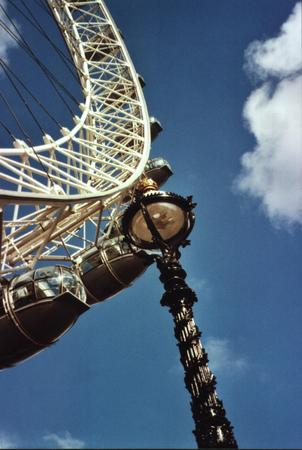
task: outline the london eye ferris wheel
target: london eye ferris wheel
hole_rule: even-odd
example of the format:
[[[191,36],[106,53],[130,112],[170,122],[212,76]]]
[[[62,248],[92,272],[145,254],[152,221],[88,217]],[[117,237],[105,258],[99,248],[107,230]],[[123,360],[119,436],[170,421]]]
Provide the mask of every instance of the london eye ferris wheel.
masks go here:
[[[116,257],[121,260],[129,251],[121,242],[121,235],[117,230],[121,212],[132,197],[134,188],[145,171],[149,156],[151,139],[161,128],[159,122],[149,116],[142,91],[143,79],[135,70],[120,32],[103,1],[74,1],[48,0],[48,4],[37,2],[44,12],[52,15],[69,50],[63,57],[71,64],[83,95],[69,127],[58,124],[57,136],[48,135],[25,96],[29,92],[41,108],[41,103],[16,73],[12,71],[5,59],[1,57],[1,70],[43,134],[41,143],[35,144],[32,138],[25,130],[20,118],[9,102],[5,93],[1,92],[1,100],[17,123],[18,137],[1,120],[1,125],[11,138],[11,147],[0,149],[1,261],[3,312],[14,324],[18,336],[9,356],[3,354],[3,367],[10,365],[53,342],[78,315],[81,308],[58,330],[45,338],[22,318],[34,307],[48,314],[46,304],[58,295],[70,290],[70,280],[62,284],[62,269],[67,279],[74,276],[75,292],[86,306],[109,297],[129,284],[150,262],[139,263],[133,274],[125,273],[124,267],[116,268],[110,260]],[[33,60],[66,105],[61,89],[67,90],[53,72],[46,67],[1,4],[1,27]],[[10,1],[10,5],[45,36],[62,58],[63,52],[53,43],[25,2],[17,3]],[[103,271],[104,281],[102,288],[96,287],[96,274],[88,273],[92,266],[86,256],[91,254]],[[87,273],[86,294],[79,278]],[[156,163],[148,167],[157,176]],[[23,342],[21,346],[30,348],[20,353],[20,337]],[[65,272],[69,266],[73,272]],[[35,311],[36,320],[41,321]],[[103,246],[110,248],[104,252]]]
[[[117,212],[117,205],[122,204],[127,191],[131,191],[135,183],[144,171],[150,152],[150,121],[142,92],[141,81],[134,68],[120,33],[102,1],[49,1],[49,6],[61,31],[73,61],[83,93],[83,100],[79,105],[79,113],[73,117],[74,127],[62,127],[60,137],[45,134],[41,145],[33,145],[30,139],[14,139],[11,148],[2,148],[0,152],[1,201],[3,210],[2,235],[2,274],[31,269],[41,260],[70,259],[73,263],[90,242],[98,241],[102,220],[112,221]],[[86,238],[87,222],[96,226],[96,236]],[[58,250],[63,248],[66,254],[60,256]]]

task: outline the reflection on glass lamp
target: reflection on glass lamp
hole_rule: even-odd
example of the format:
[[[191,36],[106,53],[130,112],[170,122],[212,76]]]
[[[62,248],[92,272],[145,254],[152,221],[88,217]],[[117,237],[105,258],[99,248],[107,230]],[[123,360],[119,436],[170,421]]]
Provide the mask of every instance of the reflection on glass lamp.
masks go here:
[[[161,191],[148,191],[140,196],[125,212],[122,221],[122,225],[124,233],[133,244],[139,247],[153,249],[158,248],[158,243],[154,237],[154,233],[151,233],[149,220],[152,222],[156,235],[158,233],[159,240],[167,243],[173,246],[178,246],[182,244],[192,229],[194,222],[194,216],[192,212],[194,205],[191,201],[191,197],[185,198],[172,193],[168,193]]]

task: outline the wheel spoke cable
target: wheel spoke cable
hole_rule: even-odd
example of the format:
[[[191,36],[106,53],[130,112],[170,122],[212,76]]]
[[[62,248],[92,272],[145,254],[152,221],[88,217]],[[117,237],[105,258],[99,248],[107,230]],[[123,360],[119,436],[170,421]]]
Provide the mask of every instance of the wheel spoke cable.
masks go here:
[[[39,121],[36,117],[32,110],[29,106],[26,100],[17,86],[13,80],[11,76],[6,69],[6,68],[1,61],[1,65],[5,73],[13,88],[19,97],[29,113],[37,126],[43,135],[45,134],[45,131],[41,125]]]
[[[71,68],[69,64],[73,64],[70,58],[54,43],[48,34],[47,34],[23,0],[21,2],[24,8],[28,13],[30,17],[20,8],[15,4],[13,0],[8,0],[11,5],[34,27],[47,41],[53,48],[67,69],[71,74],[76,81],[78,80],[74,72]]]
[[[60,128],[63,126],[53,117],[53,116],[43,104],[33,93],[18,76],[5,62],[1,57],[0,59],[0,63],[4,69],[5,73],[10,73],[18,82],[23,88],[31,97],[36,103],[53,122]]]
[[[0,8],[7,18],[14,29],[16,33],[15,33],[7,26],[3,20],[0,20],[0,25],[17,43],[23,50],[29,54],[29,55],[42,71],[50,82],[72,116],[73,112],[70,107],[66,101],[62,96],[57,87],[58,85],[67,96],[78,106],[78,101],[73,95],[57,78],[41,61],[36,55],[31,48],[27,42],[22,36],[16,26],[14,22],[7,13],[0,3]]]

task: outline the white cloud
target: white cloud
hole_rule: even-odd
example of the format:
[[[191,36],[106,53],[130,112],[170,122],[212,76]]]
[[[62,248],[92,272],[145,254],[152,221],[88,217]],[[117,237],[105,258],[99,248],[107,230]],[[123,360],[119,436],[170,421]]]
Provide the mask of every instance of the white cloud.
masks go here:
[[[178,377],[180,376],[182,377],[184,373],[184,370],[182,365],[178,357],[177,359],[176,357],[175,362],[168,370],[168,374],[174,376]]]
[[[214,374],[222,372],[226,375],[228,374],[233,376],[242,374],[251,367],[246,358],[236,355],[234,351],[232,350],[230,342],[226,339],[222,339],[213,337],[210,337],[205,340],[204,346],[209,358],[209,367]],[[183,376],[183,368],[178,358],[173,365],[169,368],[168,373],[172,376]]]
[[[8,434],[1,432],[0,433],[0,449],[12,449],[16,448],[16,443],[15,439],[8,435]]]
[[[302,68],[301,45],[301,4],[297,4],[288,20],[282,26],[280,35],[276,38],[261,42],[252,43],[247,52],[248,67],[264,78],[275,74],[281,78],[274,88],[270,79],[252,93],[246,101],[243,113],[244,118],[249,128],[256,140],[256,145],[253,151],[245,153],[241,159],[242,171],[235,181],[235,186],[239,191],[260,199],[265,212],[275,225],[302,223],[302,101],[302,77],[300,72]]]
[[[205,345],[205,349],[208,354],[209,360],[209,366],[211,370],[215,373],[221,371],[234,375],[244,372],[248,367],[248,363],[246,359],[242,357],[238,357],[231,348],[230,343],[227,339],[222,339],[211,337],[206,340]]]
[[[281,81],[271,97],[269,86],[266,84],[253,92],[247,101],[244,110],[244,116],[248,122],[251,131],[257,139],[257,145],[253,152],[244,153],[241,160],[242,170],[237,180],[237,186],[240,190],[260,199],[267,215],[276,223],[286,222],[290,224],[296,222],[302,224],[302,106],[297,99],[302,98],[302,75],[294,79]]]
[[[203,294],[204,295],[209,293],[209,286],[207,280],[203,278],[196,278],[198,277],[188,275],[186,281],[190,287],[191,288],[199,293],[199,292]],[[190,272],[189,269],[188,272]]]
[[[84,442],[78,439],[72,437],[70,433],[67,430],[65,433],[60,436],[60,435],[53,433],[51,433],[43,437],[44,440],[49,442],[57,446],[57,448],[66,449],[80,449],[84,448],[85,444]]]
[[[9,50],[17,45],[16,41],[1,27],[0,28],[0,58],[7,62],[8,60],[8,52]],[[5,0],[0,0],[0,5],[2,8],[0,8],[0,20],[5,23],[7,27],[13,31],[12,26],[9,22],[4,12],[3,11],[3,7],[6,11],[7,9],[7,1]]]
[[[281,27],[280,34],[276,37],[262,42],[257,40],[250,44],[246,51],[246,55],[247,68],[261,77],[265,78],[269,75],[283,77],[292,74],[302,69],[301,44],[301,12],[302,6],[299,1],[294,8],[292,13],[287,20]]]

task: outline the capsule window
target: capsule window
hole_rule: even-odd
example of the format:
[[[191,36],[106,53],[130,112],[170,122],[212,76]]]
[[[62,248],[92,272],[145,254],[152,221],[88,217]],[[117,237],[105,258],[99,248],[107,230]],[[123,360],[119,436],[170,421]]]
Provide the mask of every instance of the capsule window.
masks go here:
[[[27,305],[35,301],[35,296],[34,292],[33,283],[32,282],[23,285],[16,288],[11,291],[13,302],[15,308],[19,308]]]
[[[38,269],[35,271],[34,278],[36,280],[46,278],[56,278],[60,277],[60,272],[59,267],[53,266],[55,267],[47,267]]]
[[[131,250],[129,245],[126,241],[122,241],[121,243],[120,241],[121,250],[122,248],[122,253],[125,254],[131,253]]]
[[[84,288],[81,282],[79,281],[78,281],[75,286],[74,291],[72,291],[73,294],[78,297],[81,301],[85,302],[86,300],[86,293]]]
[[[91,270],[96,267],[103,263],[102,262],[99,253],[96,253],[90,257],[81,264],[81,267],[84,273],[85,273],[90,270]]]
[[[88,261],[83,261],[81,264],[81,269],[83,272],[84,273],[88,272],[89,270],[93,269],[93,267],[91,263],[90,264],[90,260],[86,260]]]
[[[27,274],[27,278],[23,275],[15,279],[11,284],[10,293],[12,297],[14,308],[19,308],[34,302],[57,297],[64,292],[69,291],[83,301],[86,300],[85,290],[79,277],[74,273],[67,269],[62,267],[55,266],[53,267],[47,267],[38,269],[34,272],[30,272],[31,278]],[[0,294],[0,316],[1,314],[1,307],[2,303],[1,298],[1,291]],[[28,281],[33,279],[35,281]]]
[[[110,260],[119,257],[121,254],[121,252],[118,246],[116,245],[110,247],[105,250],[106,254],[106,255],[109,261]]]
[[[77,296],[80,300],[85,301],[86,297],[85,291],[82,284],[81,280],[78,278],[76,274],[69,272],[64,270],[62,276],[62,285],[63,291],[68,291]]]
[[[75,277],[70,273],[68,273],[64,272],[62,278],[63,285],[63,289],[66,290],[73,291],[75,288],[77,283]]]
[[[43,299],[45,298],[54,297],[60,294],[60,280],[59,278],[51,277],[53,278],[48,278],[35,281],[35,286],[36,296],[37,300]]]
[[[33,279],[33,271],[29,271],[31,272],[25,273],[12,279],[10,283],[10,288],[13,289],[17,288],[31,282]]]

